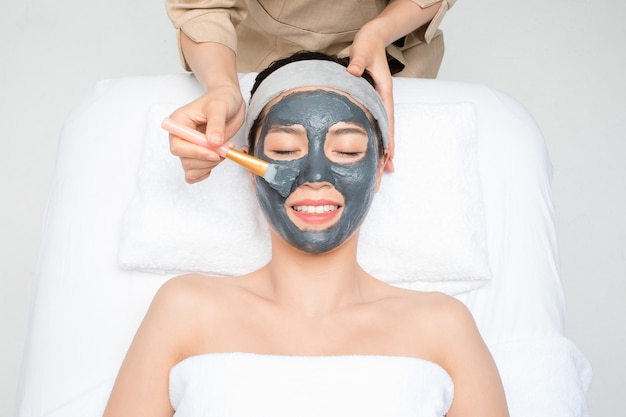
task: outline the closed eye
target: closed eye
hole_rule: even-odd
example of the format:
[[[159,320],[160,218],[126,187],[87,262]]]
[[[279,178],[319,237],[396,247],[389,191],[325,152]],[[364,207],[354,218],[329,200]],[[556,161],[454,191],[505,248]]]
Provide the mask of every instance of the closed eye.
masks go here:
[[[327,157],[333,162],[349,164],[360,160],[366,155],[368,144],[368,138],[367,133],[363,127],[354,123],[340,122],[329,129],[326,139],[324,150]]]
[[[301,151],[297,150],[267,150],[270,152],[277,155],[295,155],[299,153]]]
[[[276,160],[292,160],[300,158],[304,156],[308,153],[308,141],[304,127],[300,125],[289,125],[285,126],[272,126],[265,135],[264,144],[264,154],[269,157]]]

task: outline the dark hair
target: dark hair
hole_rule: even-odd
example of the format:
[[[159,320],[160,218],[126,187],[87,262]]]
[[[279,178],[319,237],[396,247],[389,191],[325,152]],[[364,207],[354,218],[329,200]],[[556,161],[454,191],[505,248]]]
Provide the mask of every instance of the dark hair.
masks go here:
[[[251,90],[251,98],[262,82],[272,73],[282,67],[294,62],[309,60],[322,60],[334,62],[346,67],[349,65],[349,58],[340,58],[336,56],[319,52],[307,51],[301,51],[287,57],[276,60],[258,74]],[[248,141],[249,153],[254,154],[256,132],[258,131],[260,122],[263,117],[258,117],[253,123],[248,134]],[[383,155],[384,151],[384,147],[382,143],[380,129],[378,123],[375,119],[373,122],[375,131],[379,144],[379,155]],[[365,70],[362,76],[374,89],[377,85],[369,72]]]
[[[287,57],[281,58],[273,62],[258,74],[255,80],[255,82],[251,90],[251,97],[255,93],[259,86],[271,73],[288,64],[295,62],[307,60],[322,60],[335,62],[348,68],[349,58],[342,58],[332,55],[325,54],[320,52],[306,51],[299,51]],[[362,77],[375,88],[376,86],[374,79],[369,72],[365,70]]]

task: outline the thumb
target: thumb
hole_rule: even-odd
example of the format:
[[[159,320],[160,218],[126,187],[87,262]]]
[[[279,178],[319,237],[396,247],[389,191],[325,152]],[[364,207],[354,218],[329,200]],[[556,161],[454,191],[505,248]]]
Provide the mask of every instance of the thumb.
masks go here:
[[[355,76],[361,76],[363,73],[365,69],[365,64],[363,60],[357,57],[351,57],[347,69],[349,73]]]
[[[207,109],[206,134],[207,141],[210,146],[217,147],[221,146],[225,141],[226,117],[227,119],[226,111],[220,106],[210,106],[212,107]]]

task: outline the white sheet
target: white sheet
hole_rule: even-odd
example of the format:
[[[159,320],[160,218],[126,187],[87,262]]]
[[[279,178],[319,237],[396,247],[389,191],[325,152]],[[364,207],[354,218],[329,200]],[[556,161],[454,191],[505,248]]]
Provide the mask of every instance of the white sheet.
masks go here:
[[[189,84],[195,82],[189,74],[109,80],[99,83],[70,116],[61,137],[56,168],[45,218],[40,260],[34,284],[35,290],[31,323],[24,362],[19,415],[23,417],[53,415],[62,416],[97,416],[128,346],[154,292],[170,276],[120,270],[118,266],[118,251],[123,214],[133,197],[148,112],[152,104],[191,101]],[[563,335],[563,299],[559,276],[554,214],[550,193],[551,167],[540,132],[527,112],[515,100],[482,86],[444,81],[395,79],[394,88],[398,104],[470,102],[475,106],[478,137],[478,166],[485,207],[487,244],[492,281],[478,289],[458,296],[471,310],[501,369],[514,417],[543,415],[536,408],[538,403],[554,417],[587,416],[585,393],[591,376],[587,360]],[[530,340],[536,348],[528,350]]]

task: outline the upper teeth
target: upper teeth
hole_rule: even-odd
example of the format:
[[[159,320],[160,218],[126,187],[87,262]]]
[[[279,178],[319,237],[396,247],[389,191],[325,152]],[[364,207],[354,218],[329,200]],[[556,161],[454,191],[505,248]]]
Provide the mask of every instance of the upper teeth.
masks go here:
[[[294,206],[294,210],[301,212],[308,213],[323,213],[337,210],[339,206],[335,205],[325,205],[313,206],[309,206],[303,205],[305,206]]]

